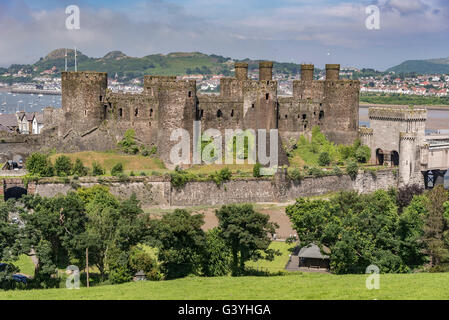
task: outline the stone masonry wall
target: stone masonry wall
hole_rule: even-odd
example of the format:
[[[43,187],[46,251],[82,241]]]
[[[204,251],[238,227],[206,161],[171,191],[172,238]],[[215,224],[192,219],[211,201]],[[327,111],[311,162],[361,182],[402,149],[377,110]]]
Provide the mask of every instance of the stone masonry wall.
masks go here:
[[[219,187],[212,181],[200,182],[189,182],[182,188],[177,189],[173,187],[168,179],[163,177],[135,177],[126,182],[122,182],[112,179],[106,181],[102,180],[101,184],[109,187],[112,194],[121,199],[129,198],[133,192],[141,202],[143,207],[155,207],[217,205],[233,203],[278,202],[293,201],[300,196],[312,196],[326,194],[341,191],[349,191],[353,190],[362,193],[368,193],[380,189],[387,189],[398,185],[397,173],[393,170],[381,170],[374,173],[360,171],[358,177],[353,181],[346,175],[340,176],[329,176],[317,178],[308,177],[297,183],[289,180],[267,179],[238,179],[227,182]],[[90,187],[99,183],[93,178],[81,178],[77,183],[67,183],[57,182],[53,179],[39,181],[35,187],[35,193],[45,197],[53,197],[60,193],[65,194],[80,187]]]

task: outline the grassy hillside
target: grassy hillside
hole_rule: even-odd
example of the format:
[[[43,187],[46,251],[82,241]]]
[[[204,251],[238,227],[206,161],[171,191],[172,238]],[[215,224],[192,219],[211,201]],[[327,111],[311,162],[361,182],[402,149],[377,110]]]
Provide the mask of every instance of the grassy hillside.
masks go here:
[[[95,58],[89,57],[78,50],[77,54],[78,68],[79,71],[92,71],[107,72],[112,78],[116,74],[121,78],[126,78],[130,79],[146,75],[173,75],[202,74],[206,75],[213,74],[223,74],[226,76],[233,76],[233,59],[213,54],[209,55],[198,52],[177,52],[166,54],[152,54],[140,58],[127,56],[125,53],[118,51],[113,51],[100,58]],[[45,70],[51,69],[53,66],[57,68],[57,74],[59,77],[59,72],[64,70],[66,49],[56,49],[46,56],[41,58],[34,64],[30,66],[17,65],[9,67],[8,71],[12,72],[16,72],[25,66],[26,71],[36,69],[32,73],[36,75]],[[288,75],[295,75],[300,73],[300,64],[292,63],[274,62],[274,72],[281,73]],[[67,52],[69,69],[73,71],[74,61],[74,49],[68,49]],[[258,60],[244,59],[249,65],[249,70],[253,70],[258,68]],[[315,69],[316,74],[321,70]]]
[[[441,73],[449,74],[449,64],[444,63],[444,59],[436,59],[432,60],[408,60],[402,63],[387,70],[389,72],[393,71],[397,73],[409,73],[414,72],[420,74],[443,74]]]
[[[227,277],[207,278],[191,277],[169,281],[129,283],[120,285],[85,288],[78,290],[56,289],[21,291],[0,291],[0,300],[11,299],[50,299],[61,300],[74,299],[78,300],[131,299],[171,299],[255,299],[259,300],[268,299],[290,300],[313,299],[383,299],[449,299],[449,273],[439,274],[434,273],[404,274],[390,274],[380,275],[380,290],[367,290],[365,284],[367,275],[336,275],[312,273],[294,273],[283,276],[261,277]]]

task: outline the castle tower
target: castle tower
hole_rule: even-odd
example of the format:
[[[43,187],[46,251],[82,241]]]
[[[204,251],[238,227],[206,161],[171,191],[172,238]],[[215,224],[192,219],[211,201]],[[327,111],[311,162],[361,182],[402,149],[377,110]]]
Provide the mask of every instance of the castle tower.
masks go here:
[[[248,76],[248,63],[242,62],[236,62],[235,65],[235,78],[238,80],[247,80]]]
[[[324,82],[324,101],[322,122],[324,130],[323,131],[330,140],[336,143],[343,144],[350,144],[358,138],[359,104],[359,98],[360,82],[352,80],[339,80],[339,76],[340,64],[326,64],[326,79]]]
[[[340,64],[326,64],[326,80],[339,80]]]
[[[186,129],[190,136],[190,144],[193,140],[193,122],[195,121],[197,97],[196,94],[196,80],[177,80],[172,77],[157,77],[153,76],[151,79],[152,84],[157,92],[159,101],[159,106],[158,131],[157,138],[158,152],[162,160],[166,163],[169,168],[174,168],[175,166],[170,159],[170,153],[175,145],[180,141],[171,141],[171,135],[174,130],[181,129]],[[190,148],[190,163],[192,163],[192,155],[193,149],[191,143]]]
[[[408,133],[401,131],[399,139],[399,157],[400,161],[399,166],[399,184],[400,186],[409,184],[413,176],[417,170],[419,174],[419,159],[416,158],[417,142],[418,138],[416,132],[412,132]],[[418,174],[419,178],[421,176]]]
[[[106,111],[103,101],[105,97],[107,88],[107,73],[82,71],[84,72],[62,72],[61,80],[62,90],[62,122],[59,127],[59,135],[66,135],[71,128],[76,134],[80,135],[99,126],[105,118]]]
[[[306,81],[312,81],[313,79],[314,69],[314,65],[312,64],[301,64],[301,80]]]
[[[272,80],[272,76],[273,62],[269,61],[260,61],[259,64],[259,81],[263,81]]]

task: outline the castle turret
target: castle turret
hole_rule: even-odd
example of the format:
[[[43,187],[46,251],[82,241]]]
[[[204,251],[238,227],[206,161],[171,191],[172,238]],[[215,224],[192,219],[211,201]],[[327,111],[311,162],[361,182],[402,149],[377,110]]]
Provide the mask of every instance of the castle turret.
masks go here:
[[[107,88],[107,73],[82,71],[84,72],[62,72],[61,80],[62,84],[62,122],[60,126],[60,135],[64,135],[71,129],[77,134],[82,134],[99,126],[106,117],[107,110],[104,105],[104,100]]]
[[[416,158],[417,152],[417,142],[418,138],[416,132],[404,133],[406,132],[400,132],[399,143],[399,185],[408,185],[415,171],[419,170],[419,159]]]
[[[340,64],[326,64],[326,80],[339,80]]]
[[[269,61],[260,61],[259,64],[259,80],[262,81],[272,80],[272,76],[273,62]]]
[[[306,81],[312,81],[313,79],[314,69],[314,65],[312,64],[301,64],[301,80]]]
[[[166,163],[168,167],[174,167],[176,164],[171,163],[170,154],[173,147],[181,141],[171,141],[171,136],[174,131],[178,129],[185,129],[190,135],[191,142],[193,138],[193,123],[195,119],[197,98],[196,95],[196,80],[177,80],[171,77],[152,77],[152,82],[158,94],[159,103],[158,134],[157,138],[158,152],[162,160]],[[190,154],[190,163],[192,163],[192,157]],[[191,155],[193,150],[190,144]]]
[[[235,65],[235,78],[238,80],[247,80],[248,70],[248,63],[242,62],[236,62]]]

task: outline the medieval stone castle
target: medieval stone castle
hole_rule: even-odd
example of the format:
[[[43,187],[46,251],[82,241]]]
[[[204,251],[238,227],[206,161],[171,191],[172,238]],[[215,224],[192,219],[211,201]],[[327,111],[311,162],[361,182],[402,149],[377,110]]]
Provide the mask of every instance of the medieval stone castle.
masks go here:
[[[108,90],[107,74],[96,72],[62,72],[62,110],[46,110],[45,117],[57,133],[59,146],[70,151],[85,150],[104,150],[115,146],[128,128],[135,129],[137,140],[146,145],[157,145],[159,155],[164,162],[168,162],[171,147],[177,142],[170,141],[170,135],[173,129],[182,128],[192,134],[194,121],[200,121],[202,130],[214,128],[224,132],[225,129],[267,129],[278,129],[280,137],[284,142],[292,138],[298,139],[301,134],[310,134],[312,128],[317,124],[332,142],[347,144],[352,143],[358,136],[359,82],[351,80],[339,80],[340,64],[326,64],[326,80],[313,80],[314,65],[302,65],[301,80],[293,81],[293,95],[288,97],[279,97],[277,93],[277,81],[272,80],[273,62],[263,61],[259,63],[259,80],[248,80],[248,63],[235,63],[235,77],[221,79],[220,94],[198,94],[195,80],[180,80],[173,76],[145,76],[143,93],[139,94],[123,93],[113,93]]]

